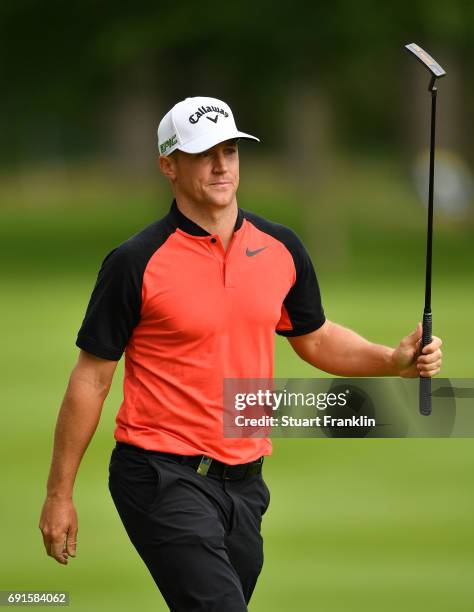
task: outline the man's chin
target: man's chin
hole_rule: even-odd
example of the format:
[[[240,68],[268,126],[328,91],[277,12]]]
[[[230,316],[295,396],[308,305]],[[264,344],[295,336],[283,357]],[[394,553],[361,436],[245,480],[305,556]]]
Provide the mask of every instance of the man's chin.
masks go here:
[[[219,193],[213,192],[207,194],[207,198],[209,203],[217,206],[223,207],[230,206],[235,201],[235,197],[236,193],[234,190],[230,190],[224,191]]]

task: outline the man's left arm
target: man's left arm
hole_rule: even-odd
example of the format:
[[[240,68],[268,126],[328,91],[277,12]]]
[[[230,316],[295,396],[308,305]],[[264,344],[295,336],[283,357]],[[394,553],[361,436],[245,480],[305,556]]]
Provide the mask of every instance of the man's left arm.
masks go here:
[[[440,371],[442,354],[440,348],[443,341],[434,335],[431,343],[420,352],[422,337],[422,326],[419,322],[416,329],[400,341],[398,347],[394,348],[370,342],[355,332],[338,324],[326,319],[323,325],[315,331],[302,335],[287,338],[295,351],[301,358],[317,368],[333,375],[349,377],[372,376],[432,377]]]

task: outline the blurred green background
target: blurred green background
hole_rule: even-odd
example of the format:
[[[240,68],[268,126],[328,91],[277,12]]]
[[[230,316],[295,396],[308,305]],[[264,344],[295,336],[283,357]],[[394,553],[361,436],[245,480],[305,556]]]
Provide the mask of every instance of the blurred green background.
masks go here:
[[[110,249],[166,212],[170,203],[169,189],[156,170],[156,126],[170,106],[187,95],[212,95],[230,102],[242,130],[261,136],[262,144],[241,143],[240,205],[296,229],[312,254],[327,316],[376,342],[394,346],[420,321],[423,306],[429,109],[428,76],[402,46],[415,41],[436,57],[449,73],[439,84],[433,291],[434,333],[444,339],[443,377],[472,377],[473,244],[472,141],[474,6],[462,1],[393,3],[335,1],[330,4],[226,2],[135,3],[85,2],[67,4],[25,0],[0,6],[2,111],[0,115],[0,234],[3,419],[0,590],[69,590],[73,610],[166,610],[165,604],[126,535],[107,490],[108,462],[113,445],[114,419],[122,398],[121,362],[97,432],[83,460],[74,491],[80,526],[77,558],[64,567],[46,556],[38,526],[51,453],[54,424],[70,372],[79,354],[74,344],[101,261]],[[266,562],[249,609],[256,612],[323,611],[466,611],[474,609],[473,456],[471,439],[395,440],[277,440],[264,472],[273,497],[263,524]],[[275,375],[280,377],[324,375],[296,358],[285,339],[278,337]]]

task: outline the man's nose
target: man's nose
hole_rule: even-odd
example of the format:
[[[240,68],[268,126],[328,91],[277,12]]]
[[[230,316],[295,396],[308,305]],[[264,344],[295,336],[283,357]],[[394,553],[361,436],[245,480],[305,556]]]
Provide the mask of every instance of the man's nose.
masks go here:
[[[222,173],[226,171],[227,169],[226,158],[223,152],[216,152],[216,153],[213,160],[214,162],[213,166],[213,170],[216,172]]]

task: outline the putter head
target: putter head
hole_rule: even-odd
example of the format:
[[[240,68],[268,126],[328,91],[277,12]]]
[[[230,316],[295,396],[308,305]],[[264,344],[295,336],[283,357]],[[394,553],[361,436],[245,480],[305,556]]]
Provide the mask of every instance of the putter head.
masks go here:
[[[446,73],[444,69],[425,51],[415,43],[405,45],[405,48],[415,56],[419,62],[423,64],[430,72],[434,78],[439,78],[445,75]]]

